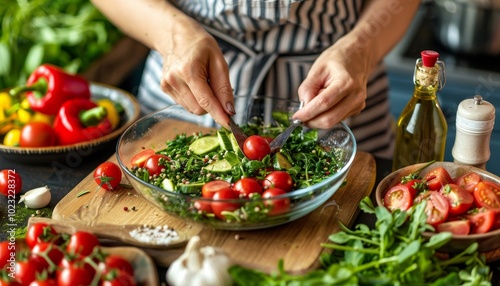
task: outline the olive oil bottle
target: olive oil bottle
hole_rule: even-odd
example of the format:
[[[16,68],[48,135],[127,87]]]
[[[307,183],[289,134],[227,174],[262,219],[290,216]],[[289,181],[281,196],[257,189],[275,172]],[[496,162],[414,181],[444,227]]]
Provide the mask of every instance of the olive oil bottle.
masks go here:
[[[437,98],[437,92],[444,86],[445,80],[444,62],[438,60],[439,54],[434,51],[426,50],[421,52],[421,58],[416,61],[414,76],[414,92],[412,97],[402,112],[397,123],[395,151],[393,161],[393,171],[412,164],[428,162],[433,160],[438,161],[443,161],[444,157],[447,131],[447,123]]]

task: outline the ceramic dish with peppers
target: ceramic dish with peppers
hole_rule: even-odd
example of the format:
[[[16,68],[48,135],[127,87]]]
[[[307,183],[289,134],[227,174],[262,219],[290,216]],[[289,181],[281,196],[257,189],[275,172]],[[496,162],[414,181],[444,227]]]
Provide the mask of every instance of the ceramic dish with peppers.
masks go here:
[[[137,101],[131,94],[117,88],[97,83],[89,82],[79,75],[70,74],[58,67],[48,64],[44,64],[35,69],[24,86],[17,86],[0,92],[1,103],[0,108],[0,155],[6,158],[18,161],[37,162],[46,162],[64,160],[69,156],[87,156],[112,142],[134,121],[139,118],[139,106]]]
[[[247,107],[234,118],[248,136],[242,151],[235,141],[234,135],[228,130],[219,126],[206,125],[207,116],[195,116],[176,106],[171,106],[142,118],[130,126],[120,138],[117,147],[117,157],[121,168],[131,185],[149,201],[167,213],[190,222],[197,222],[216,229],[235,230],[261,229],[291,222],[310,213],[327,201],[342,185],[356,153],[356,145],[353,134],[345,124],[341,123],[328,130],[321,130],[297,127],[284,145],[277,153],[257,151],[258,147],[269,147],[268,139],[273,138],[289,126],[291,116],[299,106],[299,102],[263,97],[236,97],[235,104]]]

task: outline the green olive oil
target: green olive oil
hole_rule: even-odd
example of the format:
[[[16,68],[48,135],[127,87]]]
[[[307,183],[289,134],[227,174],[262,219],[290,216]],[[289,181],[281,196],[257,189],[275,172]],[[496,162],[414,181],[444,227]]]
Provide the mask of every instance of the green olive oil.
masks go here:
[[[444,66],[441,61],[437,61],[439,54],[432,51],[422,51],[422,58],[418,60],[415,67],[414,82],[415,86],[413,96],[402,112],[397,123],[395,151],[393,161],[393,171],[412,164],[428,162],[433,160],[438,161],[443,161],[444,159],[447,131],[447,123],[437,98],[437,91],[442,88],[444,80]]]

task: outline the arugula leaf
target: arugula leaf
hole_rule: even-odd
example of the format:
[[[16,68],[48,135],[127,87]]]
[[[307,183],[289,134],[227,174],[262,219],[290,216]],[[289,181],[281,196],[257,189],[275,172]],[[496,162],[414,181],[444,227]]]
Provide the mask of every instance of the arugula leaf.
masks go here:
[[[268,274],[255,270],[236,265],[229,270],[237,285],[437,285],[490,285],[491,273],[489,268],[485,263],[485,257],[477,252],[477,243],[473,244],[463,251],[447,260],[441,260],[435,255],[437,250],[451,240],[451,234],[446,232],[437,234],[427,241],[422,235],[423,231],[433,227],[426,224],[425,209],[425,204],[421,203],[417,204],[407,212],[397,211],[391,214],[382,205],[374,208],[369,198],[364,198],[360,203],[360,209],[376,215],[377,220],[374,229],[370,229],[365,225],[357,225],[354,230],[350,230],[340,223],[341,231],[329,236],[330,243],[322,244],[323,248],[333,250],[328,253],[324,253],[320,256],[321,268],[302,275],[288,275],[283,269],[283,260],[279,264],[280,274]]]

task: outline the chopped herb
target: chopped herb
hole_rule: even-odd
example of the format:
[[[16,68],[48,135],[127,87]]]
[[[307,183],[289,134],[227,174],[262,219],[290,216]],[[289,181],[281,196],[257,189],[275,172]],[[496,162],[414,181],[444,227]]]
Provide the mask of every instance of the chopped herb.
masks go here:
[[[77,194],[76,196],[77,198],[89,193],[91,192],[89,190],[85,190],[83,191],[82,191],[78,193]]]

